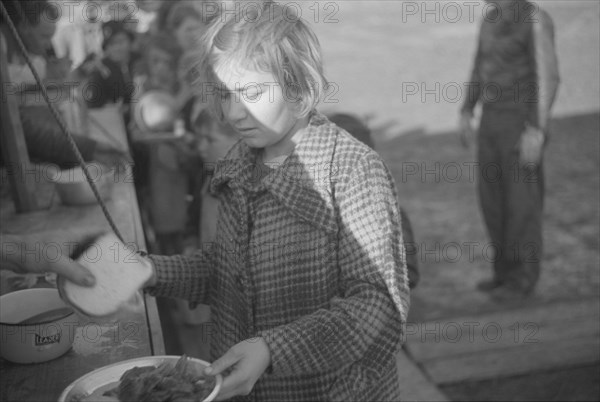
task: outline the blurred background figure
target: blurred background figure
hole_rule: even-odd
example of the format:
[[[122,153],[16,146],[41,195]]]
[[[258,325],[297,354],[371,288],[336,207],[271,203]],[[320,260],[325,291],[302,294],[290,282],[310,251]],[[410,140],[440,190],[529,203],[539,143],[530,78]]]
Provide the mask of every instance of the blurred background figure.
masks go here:
[[[203,163],[195,173],[198,180],[197,193],[199,216],[197,240],[193,247],[193,252],[197,249],[211,249],[216,239],[216,234],[219,200],[210,193],[210,182],[216,163],[226,155],[229,150],[239,139],[238,133],[229,125],[221,123],[210,114],[208,110],[204,110],[196,118],[193,124],[193,130],[196,140],[196,148]],[[210,308],[206,305],[191,305],[186,301],[177,299],[177,304],[178,319],[181,324],[178,333],[181,340],[182,353],[201,358],[205,360],[210,359],[210,334],[211,330],[210,315]]]
[[[198,238],[200,247],[204,244],[214,242],[216,237],[216,229],[218,206],[218,200],[212,196],[209,190],[211,178],[218,160],[224,158],[228,151],[239,139],[239,135],[230,125],[221,123],[217,119],[212,116],[208,110],[204,110],[195,120],[194,129],[194,133],[197,139],[197,148],[200,156],[203,162],[202,167],[202,174],[206,176],[203,181],[199,194],[201,208],[200,219],[200,229]]]
[[[57,3],[62,5],[61,10],[62,14],[58,22],[56,33],[52,40],[57,57],[65,57],[70,59],[73,68],[79,67],[84,61],[99,60],[102,54],[102,22],[103,12],[101,7],[98,2],[90,2],[86,0],[79,2],[69,2],[68,6],[62,2]]]
[[[61,81],[65,79],[70,70],[71,63],[69,59],[63,58],[57,58],[52,42],[60,16],[58,8],[45,0],[16,2],[7,0],[1,1],[16,27],[20,37],[28,51],[28,55],[42,80],[50,81],[55,80]],[[30,84],[35,85],[33,74],[26,63],[25,57],[19,50],[9,30],[7,22],[2,21],[1,32],[6,50],[9,72],[12,82],[19,84]]]
[[[131,72],[132,52],[132,47],[135,37],[133,33],[126,29],[124,23],[117,21],[108,21],[102,24],[103,41],[102,46],[104,56],[101,61],[87,78],[83,96],[89,108],[100,108],[109,103],[122,105],[122,112],[124,116],[128,113],[128,108],[134,92],[133,80]]]
[[[59,12],[56,4],[43,1],[2,1],[26,49],[26,55],[22,54],[9,30],[7,21],[2,20],[0,27],[0,41],[7,58],[9,81],[19,93],[19,113],[29,154],[35,162],[50,162],[66,168],[77,164],[77,160],[69,145],[66,137],[41,95],[33,74],[26,62],[26,56],[30,59],[44,85],[53,84],[47,87],[51,99],[55,100],[55,105],[62,113],[69,105],[72,86],[63,84],[70,81],[70,60],[56,57],[52,42],[59,16]],[[125,156],[121,151],[109,145],[94,140],[88,137],[83,125],[78,124],[69,128],[72,132],[73,138],[85,161],[95,160],[110,165],[118,164]]]
[[[185,1],[178,1],[169,8],[165,29],[176,38],[177,43],[182,50],[182,54],[177,73],[178,78],[181,84],[178,94],[178,102],[183,111],[188,127],[190,127],[193,117],[201,106],[197,105],[191,89],[193,80],[190,74],[191,67],[198,62],[197,58],[198,52],[197,44],[198,40],[203,34],[207,27],[207,22],[202,16],[199,10],[195,7],[193,2]]]
[[[135,16],[138,21],[136,29],[138,33],[143,34],[145,33],[154,34],[158,33],[157,19],[159,14],[159,11],[165,2],[161,0],[137,0],[136,2],[138,9]]]
[[[559,82],[557,58],[554,43],[554,28],[552,20],[546,11],[524,0],[503,0],[490,3],[494,12],[482,22],[476,56],[469,84],[471,88],[462,108],[460,122],[462,143],[468,145],[474,133],[472,126],[473,108],[480,101],[483,105],[478,138],[479,195],[481,208],[490,239],[495,247],[492,278],[479,283],[478,289],[490,293],[493,299],[504,301],[518,301],[531,294],[539,278],[542,255],[542,220],[544,185],[542,154],[547,140],[550,111],[555,98]],[[499,88],[497,96],[484,96],[483,89],[491,86]],[[530,20],[528,12],[533,7],[537,10],[535,24]]]
[[[138,159],[144,158],[148,166],[137,169],[138,187],[148,187],[141,190],[141,201],[149,216],[149,223],[156,239],[153,252],[158,252],[168,255],[182,253],[187,219],[188,187],[187,161],[192,155],[192,150],[183,138],[164,141],[143,141],[153,135],[153,127],[145,127],[137,121],[130,125],[133,142],[137,141]],[[140,106],[151,107],[148,101],[161,101],[161,99],[171,99],[172,114],[165,117],[169,119],[164,128],[164,132],[172,132],[179,112],[174,100],[180,85],[173,71],[176,71],[181,52],[173,37],[166,33],[161,33],[147,38],[143,58],[144,64],[135,80],[140,92]],[[144,98],[153,94],[166,94],[162,97],[158,95],[144,100]]]
[[[197,87],[199,79],[192,74],[193,67],[199,63],[198,56],[198,41],[207,29],[207,17],[202,14],[202,2],[184,1],[174,1],[165,7],[166,15],[164,22],[164,29],[174,37],[182,52],[179,62],[176,75],[179,83],[179,89],[176,95],[176,102],[181,111],[180,117],[183,121],[185,128],[188,132],[194,132],[198,116],[206,106],[201,97],[194,93],[192,88]],[[201,158],[187,159],[188,188],[188,197],[191,201],[188,211],[188,230],[195,235],[198,231],[198,224],[200,211],[198,195],[203,182],[197,176],[197,169]]]
[[[181,111],[176,101],[180,85],[176,72],[182,51],[174,37],[167,31],[153,33],[149,32],[144,35],[141,60],[136,64],[134,82],[138,91],[129,128],[135,164],[134,174],[147,245],[149,252],[171,255],[183,253],[188,229],[190,196],[189,169],[194,166],[199,166],[198,158],[192,146],[192,136],[174,137],[175,130],[185,129],[178,126],[181,121]],[[180,314],[188,318],[191,312],[186,302],[163,298],[156,298],[167,352],[173,354],[182,354],[180,338],[184,331],[178,326]],[[199,346],[202,342],[198,339],[190,344]],[[153,136],[162,136],[164,139],[153,139]],[[197,232],[198,225],[195,221],[193,227]],[[198,357],[198,353],[190,354]]]

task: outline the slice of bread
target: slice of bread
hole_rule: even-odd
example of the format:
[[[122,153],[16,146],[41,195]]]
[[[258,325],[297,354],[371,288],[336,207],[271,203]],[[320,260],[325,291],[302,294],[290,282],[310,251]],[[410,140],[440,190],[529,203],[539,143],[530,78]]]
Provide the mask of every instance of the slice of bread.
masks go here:
[[[61,277],[58,283],[59,290],[64,300],[81,313],[91,317],[107,317],[131,306],[133,300],[139,297],[139,291],[152,276],[153,270],[150,262],[141,257],[134,251],[123,244],[113,233],[103,235],[87,245],[76,261],[90,270],[96,279],[96,284],[92,287],[83,287]]]

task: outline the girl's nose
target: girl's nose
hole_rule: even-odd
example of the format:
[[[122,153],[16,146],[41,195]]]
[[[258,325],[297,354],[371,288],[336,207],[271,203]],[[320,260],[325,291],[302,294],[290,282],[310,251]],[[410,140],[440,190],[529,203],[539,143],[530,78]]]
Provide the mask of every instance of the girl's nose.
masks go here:
[[[208,147],[208,142],[206,138],[205,137],[201,137],[198,141],[197,146],[198,151],[201,152],[206,152],[206,151]]]
[[[238,93],[232,93],[229,97],[224,106],[224,110],[225,118],[231,123],[235,125],[235,123],[244,119],[247,114],[247,110],[242,99],[242,96]]]

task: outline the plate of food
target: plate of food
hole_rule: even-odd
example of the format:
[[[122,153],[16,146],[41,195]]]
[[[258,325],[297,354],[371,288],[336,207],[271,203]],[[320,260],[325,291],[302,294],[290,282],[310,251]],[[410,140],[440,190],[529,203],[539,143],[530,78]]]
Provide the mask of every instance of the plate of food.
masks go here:
[[[155,401],[166,400],[184,400],[210,402],[218,395],[222,382],[222,376],[204,376],[203,371],[210,363],[198,359],[189,357],[185,356],[153,356],[131,359],[106,366],[93,371],[77,379],[66,388],[59,397],[58,402],[140,401],[149,400]]]

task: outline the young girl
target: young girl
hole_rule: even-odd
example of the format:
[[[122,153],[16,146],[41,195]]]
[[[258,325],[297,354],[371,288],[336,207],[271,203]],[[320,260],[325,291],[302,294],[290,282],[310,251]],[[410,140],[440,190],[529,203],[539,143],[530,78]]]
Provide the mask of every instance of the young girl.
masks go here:
[[[151,255],[148,262],[154,272],[146,287],[154,295],[185,298],[210,305],[212,317],[211,357],[215,360],[205,373],[226,375],[218,399],[250,394],[250,399],[264,401],[323,400],[400,400],[395,354],[401,345],[409,304],[409,291],[398,207],[393,179],[380,156],[314,110],[325,88],[319,43],[305,22],[277,4],[267,2],[259,13],[247,8],[215,19],[203,39],[202,67],[213,84],[204,86],[217,115],[236,129],[242,138],[217,165],[209,188],[220,201],[215,242],[203,245],[193,257]]]

